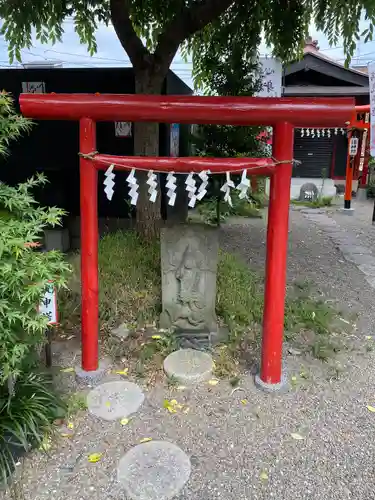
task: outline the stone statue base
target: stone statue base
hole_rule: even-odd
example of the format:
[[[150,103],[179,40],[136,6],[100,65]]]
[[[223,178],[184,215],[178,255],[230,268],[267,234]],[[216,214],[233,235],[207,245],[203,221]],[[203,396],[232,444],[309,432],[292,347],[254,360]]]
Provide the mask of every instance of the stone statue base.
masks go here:
[[[187,224],[163,228],[161,232],[161,260],[162,282],[162,312],[160,318],[160,327],[174,330],[176,334],[200,343],[211,343],[217,335],[218,331],[217,319],[215,311],[216,293],[216,283],[219,243],[217,229],[198,224]]]

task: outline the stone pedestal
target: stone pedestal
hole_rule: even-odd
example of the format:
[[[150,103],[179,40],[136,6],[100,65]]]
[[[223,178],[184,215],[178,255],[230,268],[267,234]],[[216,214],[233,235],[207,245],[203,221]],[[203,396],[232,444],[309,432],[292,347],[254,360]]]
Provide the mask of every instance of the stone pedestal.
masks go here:
[[[360,202],[363,202],[367,200],[367,188],[358,188],[356,195],[356,200]]]
[[[217,319],[215,313],[216,291],[216,283],[219,243],[217,229],[198,224],[186,224],[162,229],[161,234],[162,305],[162,313],[160,317],[160,327],[167,329],[171,328],[179,335],[203,343],[214,341],[218,333]]]

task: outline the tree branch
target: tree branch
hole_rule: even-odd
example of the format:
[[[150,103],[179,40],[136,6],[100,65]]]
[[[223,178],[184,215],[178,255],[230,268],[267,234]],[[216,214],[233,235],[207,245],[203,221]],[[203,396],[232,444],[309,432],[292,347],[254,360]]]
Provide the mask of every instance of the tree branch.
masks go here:
[[[188,38],[211,22],[215,20],[232,4],[234,0],[205,0],[205,1],[193,4],[191,7],[183,7],[170,22],[166,26],[163,32],[159,37],[157,46],[154,55],[159,64],[169,63],[168,68],[181,43]]]
[[[110,0],[110,4],[111,20],[119,40],[122,46],[128,55],[133,67],[139,67],[143,64],[147,63],[148,58],[151,54],[143,44],[141,40],[136,33],[130,18],[130,0]]]

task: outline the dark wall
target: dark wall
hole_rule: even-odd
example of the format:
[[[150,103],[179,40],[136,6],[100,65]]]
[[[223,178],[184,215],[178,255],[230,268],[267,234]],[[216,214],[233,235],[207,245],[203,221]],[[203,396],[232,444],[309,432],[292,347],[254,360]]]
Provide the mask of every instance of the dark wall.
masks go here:
[[[79,126],[77,122],[59,121],[38,121],[29,134],[11,145],[9,158],[0,160],[0,180],[12,184],[22,182],[38,171],[43,171],[51,183],[38,193],[38,200],[43,204],[60,206],[68,211],[70,215],[79,215]],[[68,93],[112,93],[117,94],[134,93],[134,78],[132,68],[81,68],[77,69],[57,68],[48,69],[0,70],[1,88],[13,94],[17,110],[19,111],[18,98],[22,90],[22,82],[45,82],[45,92]],[[98,182],[98,211],[100,217],[127,217],[130,213],[126,202],[127,197],[126,173],[116,173],[115,194],[110,202],[105,196],[103,186],[104,173],[100,171]],[[133,155],[134,147],[133,136],[128,138],[116,137],[114,122],[102,122],[97,124],[97,149],[102,153],[109,153],[119,155]],[[177,76],[170,72],[163,87],[162,93],[188,94],[192,92]],[[160,128],[160,155],[169,155],[169,126],[162,124]],[[181,136],[184,143],[185,130]]]

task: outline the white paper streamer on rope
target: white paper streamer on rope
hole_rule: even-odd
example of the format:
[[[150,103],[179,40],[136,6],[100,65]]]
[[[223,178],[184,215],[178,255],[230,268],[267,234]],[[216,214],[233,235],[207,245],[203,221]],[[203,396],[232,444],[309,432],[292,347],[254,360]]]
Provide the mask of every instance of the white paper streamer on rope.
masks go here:
[[[327,129],[327,137],[330,138],[331,136],[331,129]]]
[[[310,131],[308,128],[306,131],[306,136],[309,137],[310,135]]]
[[[196,187],[196,182],[194,178],[194,173],[190,173],[187,177],[185,182],[186,188],[186,190],[188,193],[189,202],[188,205],[190,208],[194,208],[197,199],[196,192],[197,188]]]
[[[323,138],[325,135],[325,130],[324,127],[321,131],[321,134]]]
[[[104,185],[105,186],[104,191],[108,200],[111,200],[113,196],[114,192],[114,187],[115,183],[114,181],[115,177],[115,173],[113,172],[114,166],[112,163],[105,172],[105,176]]]
[[[311,137],[314,138],[315,138],[315,131],[313,128],[311,131]]]
[[[173,172],[169,172],[166,178],[166,182],[167,196],[169,198],[168,205],[173,206],[174,206],[176,199],[176,191],[177,187],[176,182],[177,179]]]
[[[221,190],[224,194],[224,201],[227,202],[232,208],[232,202],[230,194],[230,190],[231,188],[235,188],[235,186],[233,182],[230,177],[230,173],[228,172],[226,172],[226,180],[225,184],[221,187]]]
[[[148,178],[146,182],[149,186],[148,192],[149,194],[149,200],[153,203],[156,201],[158,192],[157,189],[158,184],[157,179],[157,175],[151,170],[149,171],[148,172]]]
[[[302,127],[301,131],[300,135],[302,136],[300,137],[304,137],[305,133],[304,129]]]
[[[138,189],[139,188],[137,180],[135,176],[135,169],[133,168],[127,177],[126,182],[128,183],[130,200],[131,205],[136,205],[139,196]]]
[[[250,186],[250,181],[247,177],[247,170],[243,170],[240,183],[237,185],[236,189],[240,191],[239,196],[240,199],[243,199],[247,197],[247,192]]]
[[[203,171],[198,174],[198,175],[202,182],[201,183],[199,187],[197,192],[196,197],[200,202],[206,194],[207,192],[208,181],[209,177],[208,175],[211,171]]]
[[[338,128],[335,128],[334,130],[334,134],[337,135],[338,133]]]
[[[319,139],[321,135],[321,133],[320,129],[317,129],[316,134]]]

